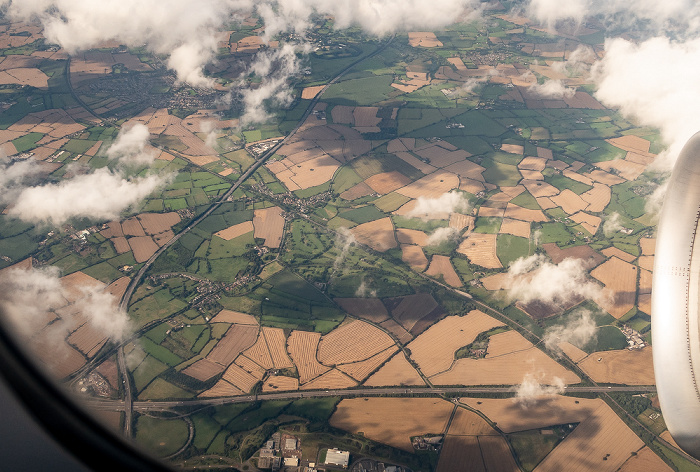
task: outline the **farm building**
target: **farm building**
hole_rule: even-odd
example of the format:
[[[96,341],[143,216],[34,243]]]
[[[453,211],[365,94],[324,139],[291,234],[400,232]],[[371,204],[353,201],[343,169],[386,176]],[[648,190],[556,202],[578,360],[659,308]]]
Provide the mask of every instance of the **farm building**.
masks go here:
[[[349,451],[341,451],[337,449],[328,449],[326,456],[325,463],[327,465],[334,465],[341,466],[347,468],[349,461]]]

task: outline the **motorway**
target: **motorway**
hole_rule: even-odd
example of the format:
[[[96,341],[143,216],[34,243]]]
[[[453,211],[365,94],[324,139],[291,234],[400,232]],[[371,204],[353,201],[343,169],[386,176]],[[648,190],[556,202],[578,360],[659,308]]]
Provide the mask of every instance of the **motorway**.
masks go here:
[[[133,401],[133,409],[139,411],[150,411],[184,407],[190,408],[214,406],[237,403],[243,403],[268,400],[294,400],[302,398],[341,397],[396,396],[415,396],[474,395],[515,393],[518,385],[498,387],[438,387],[428,388],[424,387],[412,388],[398,387],[376,388],[332,389],[316,391],[292,391],[214,398],[167,401]],[[639,394],[646,393],[655,393],[655,386],[568,386],[563,389],[563,394],[588,393],[605,393],[618,392]],[[121,400],[103,400],[91,399],[83,402],[89,409],[121,411],[125,409],[125,402]]]
[[[129,302],[135,290],[147,271],[158,257],[182,237],[215,211],[261,166],[283,145],[295,135],[310,115],[323,94],[331,85],[335,83],[347,72],[361,62],[372,57],[382,51],[394,40],[393,36],[373,52],[354,61],[329,81],[310,103],[297,125],[290,132],[286,137],[259,157],[239,178],[228,191],[221,195],[207,210],[192,221],[159,249],[148,259],[131,280],[127,289],[121,298],[119,306],[121,310],[127,311]],[[131,437],[132,409],[133,397],[122,345],[117,350],[119,372],[123,380],[125,404],[125,410],[124,433],[126,437]]]

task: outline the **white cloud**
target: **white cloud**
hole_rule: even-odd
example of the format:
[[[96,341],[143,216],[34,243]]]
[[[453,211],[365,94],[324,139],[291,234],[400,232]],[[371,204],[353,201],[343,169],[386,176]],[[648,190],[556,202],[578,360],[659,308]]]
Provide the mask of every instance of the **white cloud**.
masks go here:
[[[459,237],[459,232],[456,228],[446,227],[440,227],[428,236],[427,241],[428,246],[438,245],[449,240],[453,240]]]
[[[588,276],[584,260],[573,258],[567,258],[558,264],[554,264],[548,261],[544,255],[536,254],[531,256],[519,258],[510,265],[507,275],[507,280],[504,284],[509,299],[527,303],[534,301],[539,301],[547,303],[563,304],[581,297],[601,303],[605,300],[603,287],[592,281]]]
[[[110,159],[119,160],[124,164],[145,165],[152,163],[155,157],[155,153],[146,151],[146,147],[149,141],[150,133],[148,127],[142,123],[138,123],[126,130],[122,128],[118,134],[117,138],[107,151],[107,155]]]
[[[33,159],[29,159],[22,161],[12,161],[8,158],[4,156],[0,156],[0,202],[3,203],[11,202],[16,196],[26,185],[29,180],[40,173],[40,168],[37,162]]]
[[[553,352],[560,352],[559,343],[568,342],[580,348],[584,346],[594,339],[597,334],[598,329],[590,311],[585,309],[581,309],[569,319],[566,325],[555,325],[546,329],[542,338],[546,348]]]
[[[136,206],[140,201],[169,180],[171,176],[150,175],[145,177],[127,178],[121,172],[102,168],[90,174],[82,175],[56,183],[51,183],[23,189],[17,196],[8,213],[25,221],[36,223],[47,223],[54,226],[60,225],[72,218],[89,218],[93,220],[104,220],[117,219],[122,211]]]
[[[547,80],[542,84],[534,83],[528,87],[528,90],[544,98],[556,99],[569,98],[575,94],[576,90],[570,87],[566,87],[561,80]]]
[[[450,191],[436,198],[418,197],[415,205],[405,216],[412,218],[430,219],[435,214],[439,213],[448,214],[456,212],[468,212],[471,208],[469,199],[465,197],[463,193],[456,191]]]
[[[539,401],[546,398],[564,393],[565,389],[565,384],[563,380],[557,377],[554,377],[551,384],[545,384],[540,382],[543,376],[536,377],[533,373],[527,373],[524,377],[522,383],[515,388],[515,394],[514,401],[524,408],[527,408],[534,405]]]
[[[608,237],[612,236],[615,233],[623,229],[624,227],[621,222],[621,214],[615,212],[606,217],[603,225],[603,231],[605,236]]]
[[[361,282],[355,293],[355,297],[366,298],[376,298],[377,294],[376,290],[370,289],[363,278]]]
[[[337,270],[343,263],[351,247],[358,244],[354,235],[347,227],[339,227],[336,233],[335,247],[341,250],[334,260],[334,269]]]

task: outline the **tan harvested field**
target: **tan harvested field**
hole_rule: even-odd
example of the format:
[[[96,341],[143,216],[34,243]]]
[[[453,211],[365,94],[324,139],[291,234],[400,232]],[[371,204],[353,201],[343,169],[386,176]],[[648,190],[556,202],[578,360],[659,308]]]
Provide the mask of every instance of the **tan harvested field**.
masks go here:
[[[104,291],[109,293],[118,300],[123,296],[126,291],[131,280],[128,276],[123,276],[109,284]]]
[[[651,314],[651,293],[640,293],[638,297],[637,307],[641,311],[647,314]]]
[[[393,318],[409,331],[413,329],[417,322],[431,314],[435,313],[442,310],[439,305],[431,295],[426,293],[420,293],[412,295],[390,299],[390,311]]]
[[[302,91],[301,99],[307,99],[309,100],[314,98],[325,86],[323,85],[318,85],[320,86],[315,86],[305,87]]]
[[[458,188],[459,184],[459,178],[454,173],[443,171],[439,170],[397,190],[398,193],[411,198],[417,198],[422,196],[425,198],[438,198],[443,194],[453,189]]]
[[[164,232],[171,229],[176,224],[180,222],[181,219],[177,212],[170,212],[161,214],[153,213],[144,213],[137,215],[137,216],[146,234],[152,235]]]
[[[410,437],[430,433],[442,433],[446,428],[447,422],[454,407],[452,403],[441,399],[425,398],[355,398],[341,400],[330,420],[331,426],[354,433],[363,432],[365,437],[413,453]]]
[[[428,48],[433,47],[442,47],[443,45],[437,38],[434,33],[430,32],[408,32],[409,44],[414,47],[418,47],[419,46]]]
[[[67,338],[67,342],[75,347],[89,358],[93,357],[97,352],[106,342],[108,338],[103,331],[97,328],[91,323],[88,321],[81,326],[76,330]]]
[[[602,404],[549,454],[534,470],[535,472],[562,471],[562,464],[566,464],[567,471],[574,472],[615,472],[632,454],[640,450],[644,445],[643,441],[623,422],[607,404]]]
[[[284,183],[289,190],[295,190],[304,189],[320,185],[331,180],[331,179],[340,165],[339,161],[328,155],[321,156],[298,164],[294,164],[286,159],[279,162],[287,166],[287,170],[279,172],[275,172],[276,177]]]
[[[539,197],[537,198],[536,199],[537,203],[542,209],[547,210],[545,209],[555,208],[557,205],[548,197]]]
[[[234,362],[239,366],[258,380],[262,380],[267,370],[261,366],[244,355],[239,355]]]
[[[214,235],[228,241],[243,235],[250,232],[254,231],[253,221],[245,221],[245,222],[234,225],[218,232],[214,233]]]
[[[647,347],[642,349],[594,352],[580,363],[579,367],[595,381],[603,383],[615,383],[631,385],[655,385],[651,348]]]
[[[570,169],[567,169],[562,172],[564,176],[576,181],[592,186],[594,183],[590,178],[582,175]]]
[[[351,229],[351,231],[357,240],[359,242],[370,247],[375,250],[382,252],[398,246],[394,234],[394,227],[390,217],[380,219],[359,225]]]
[[[609,172],[614,173],[627,180],[636,180],[644,171],[646,166],[626,159],[614,159],[616,160],[606,161],[596,163],[597,166]]]
[[[409,152],[401,151],[397,151],[393,153],[405,162],[419,170],[425,174],[429,174],[436,170],[436,167],[430,165],[420,160]]]
[[[271,207],[265,209],[255,210],[253,219],[254,233],[254,238],[261,238],[265,239],[265,245],[271,248],[279,248],[283,237],[285,220],[282,215],[283,211],[280,207]]]
[[[649,140],[637,136],[631,135],[628,135],[620,137],[606,140],[610,144],[626,151],[636,151],[645,153],[649,153],[650,144],[651,144]]]
[[[298,390],[299,386],[298,381],[296,378],[289,377],[276,375],[272,375],[266,380],[263,385],[263,392],[270,392],[283,391]]]
[[[512,398],[504,399],[480,398],[461,398],[460,402],[482,412],[492,421],[497,423],[499,429],[506,433],[544,428],[553,425],[582,422],[592,414],[600,405],[604,404],[603,400],[597,399],[588,399],[555,395],[553,396],[543,397],[535,403],[524,407]]]
[[[392,346],[366,360],[348,364],[343,364],[338,366],[338,369],[353,378],[359,382],[363,380],[374,371],[395,353],[399,348],[395,346]]]
[[[499,231],[500,234],[509,234],[526,238],[530,238],[530,232],[531,230],[529,222],[525,221],[516,220],[508,218],[504,218]]]
[[[317,356],[320,362],[330,366],[338,364],[355,362],[367,359],[393,345],[394,342],[389,335],[367,322],[356,320],[346,324],[342,325],[323,337],[319,343]]]
[[[413,152],[428,160],[432,166],[443,168],[458,163],[465,162],[469,162],[468,166],[471,170],[475,168],[474,164],[465,160],[472,155],[465,151],[460,149],[452,151],[445,148],[436,144]]]
[[[640,247],[643,255],[654,255],[655,253],[656,238],[641,238],[639,241]]]
[[[213,387],[199,394],[199,397],[205,397],[203,398],[213,397],[218,397],[235,396],[245,393],[228,382],[224,380],[219,380]]]
[[[558,344],[558,346],[566,356],[570,359],[575,363],[582,361],[588,354],[572,344],[568,342],[563,342]]]
[[[539,171],[535,171],[523,169],[519,171],[522,176],[523,179],[530,181],[543,181],[544,179],[544,175]]]
[[[427,259],[421,247],[414,245],[401,244],[402,256],[402,260],[410,265],[412,269],[420,272],[424,270],[428,263]]]
[[[341,193],[340,197],[346,200],[354,200],[358,198],[372,194],[375,191],[364,182],[360,182],[349,189]]]
[[[451,64],[458,70],[467,70],[467,68],[461,58],[457,57],[451,57],[446,60]]]
[[[637,257],[633,255],[613,246],[602,250],[601,253],[607,257],[611,258],[616,257],[626,262],[631,262]]]
[[[583,210],[588,206],[588,203],[575,193],[569,189],[565,189],[558,195],[550,197],[550,198],[555,204],[563,209],[563,211],[569,215],[573,215],[573,214]]]
[[[533,210],[524,208],[519,206],[512,203],[508,203],[505,212],[504,216],[508,218],[525,221],[532,222],[539,222],[548,221],[549,218],[540,210]]]
[[[423,247],[427,245],[427,240],[428,236],[425,232],[417,230],[401,228],[397,228],[396,233],[399,243],[404,244],[408,244],[417,245]]]
[[[487,268],[502,268],[502,265],[496,254],[496,244],[497,234],[488,234],[470,233],[462,242],[456,251],[467,257],[471,263]]]
[[[487,276],[482,278],[481,281],[485,289],[490,291],[494,291],[504,289],[506,284],[508,284],[511,280],[507,272],[503,272]]]
[[[287,342],[287,349],[298,371],[300,383],[303,384],[314,378],[315,378],[329,370],[331,368],[321,365],[316,358],[316,354],[319,341],[321,337],[321,333],[294,330],[289,336]]]
[[[374,374],[365,381],[363,385],[372,386],[424,386],[425,383],[416,370],[410,364],[402,352],[399,352]]]
[[[222,379],[230,383],[243,392],[248,393],[259,380],[245,370],[234,363],[230,365],[224,373]]]
[[[247,350],[243,352],[244,355],[254,361],[265,369],[271,369],[275,367],[263,333],[264,327],[259,333],[255,344]]]
[[[579,212],[570,216],[570,219],[578,223],[592,235],[595,235],[601,223],[601,218],[584,212]]]
[[[486,469],[489,472],[517,472],[521,470],[516,463],[509,446],[505,439],[500,436],[478,436],[479,444]]]
[[[502,144],[501,147],[501,151],[517,154],[523,154],[524,152],[524,148],[522,145],[508,144]]]
[[[486,169],[480,165],[466,159],[445,167],[444,170],[457,174],[462,178],[466,178],[477,181],[484,182],[484,178],[482,174]]]
[[[73,273],[60,278],[60,283],[63,289],[67,291],[64,295],[69,302],[73,302],[80,298],[85,297],[83,289],[104,289],[107,285],[81,271],[77,271]]]
[[[0,71],[0,85],[16,85],[29,86],[44,89],[48,89],[48,80],[49,78],[44,72],[37,68],[15,68],[6,70]]]
[[[668,465],[648,447],[644,447],[633,456],[628,459],[618,471],[619,472],[644,472],[648,471],[661,472],[671,472],[674,470]]]
[[[233,324],[227,331],[221,339],[207,356],[208,359],[225,367],[231,364],[236,357],[242,352],[252,346],[256,341],[259,329],[258,325],[239,325]]]
[[[288,368],[294,365],[287,354],[286,347],[286,341],[284,331],[280,328],[263,327],[262,330],[275,368],[278,369]]]
[[[454,228],[461,231],[465,228],[472,229],[474,222],[474,216],[465,215],[458,213],[451,213],[449,221],[449,227]]]
[[[127,240],[133,252],[134,258],[138,263],[145,262],[158,250],[158,246],[151,237],[145,236],[141,237],[132,237]]]
[[[429,267],[425,273],[430,276],[437,278],[442,277],[447,284],[453,287],[461,287],[463,284],[460,278],[456,272],[448,256],[434,255],[432,259]]]
[[[223,371],[224,367],[205,358],[197,361],[183,370],[182,373],[201,381],[206,381]]]
[[[485,420],[481,416],[474,412],[465,408],[461,407],[457,408],[454,415],[448,431],[448,435],[485,436],[499,436],[499,433]]]
[[[653,275],[650,271],[642,269],[640,270],[639,287],[639,293],[651,293]]]
[[[638,259],[638,264],[640,268],[650,271],[653,271],[654,261],[654,256],[640,256]]]
[[[464,316],[448,316],[429,328],[407,346],[411,353],[411,358],[416,362],[423,373],[429,377],[441,372],[448,370],[454,361],[454,353],[460,348],[473,342],[478,334],[504,324],[478,310],[473,310]]]
[[[318,377],[305,384],[302,384],[300,388],[303,390],[328,389],[341,389],[354,387],[358,384],[354,379],[336,369],[332,369]]]
[[[611,299],[604,304],[603,308],[614,317],[619,319],[621,317],[634,307],[636,290],[637,290],[637,267],[616,257],[613,257],[591,271],[591,275],[604,284]]]
[[[413,337],[403,326],[398,323],[393,319],[389,319],[382,322],[381,326],[394,335],[398,339],[400,343],[405,344],[411,341]]]
[[[522,180],[520,183],[530,192],[533,197],[550,197],[559,194],[559,189],[545,182],[537,180]]]
[[[124,236],[134,236],[138,237],[141,236],[145,236],[146,234],[138,218],[134,217],[126,219],[121,223]]]
[[[505,205],[491,206],[482,205],[478,211],[478,216],[484,218],[503,218],[505,210]]]
[[[210,321],[213,323],[227,323],[245,325],[253,325],[257,326],[258,322],[254,316],[249,314],[223,309]]]
[[[374,175],[365,180],[365,183],[375,192],[381,195],[383,195],[405,186],[411,183],[411,179],[396,171],[391,171]]]
[[[516,331],[509,331],[490,337],[489,352],[498,352],[498,355],[491,355],[483,359],[464,358],[456,360],[450,370],[430,377],[431,382],[437,385],[487,385],[518,384],[522,381],[524,372],[530,372],[535,365],[544,383],[552,384],[555,378],[562,379],[566,385],[580,382],[579,377],[556,362],[540,350],[534,347]],[[526,344],[531,346],[525,350]]]
[[[485,190],[486,188],[485,184],[482,182],[470,179],[464,177],[460,177],[460,184],[459,189],[470,193],[475,194]]]
[[[440,455],[436,471],[441,472],[467,471],[472,472],[487,472],[483,462],[481,449],[479,445],[479,439],[475,436],[459,436],[447,435],[445,439]]]
[[[516,166],[521,169],[536,171],[540,171],[544,170],[546,165],[547,159],[539,157],[527,156]]]
[[[582,174],[589,177],[593,180],[602,184],[609,185],[609,186],[614,185],[625,182],[625,179],[609,173],[602,170],[597,169],[588,173]]]
[[[385,320],[389,317],[389,314],[381,300],[377,298],[335,298],[334,301],[344,310],[354,316],[357,317],[366,319],[375,323],[379,323]]]

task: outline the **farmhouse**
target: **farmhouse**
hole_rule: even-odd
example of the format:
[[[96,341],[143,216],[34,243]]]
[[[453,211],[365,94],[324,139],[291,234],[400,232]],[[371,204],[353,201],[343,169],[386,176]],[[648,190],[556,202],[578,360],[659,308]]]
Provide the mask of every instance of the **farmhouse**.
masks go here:
[[[347,468],[349,461],[349,451],[341,451],[335,448],[333,449],[328,449],[326,456],[325,463],[327,465],[333,465],[342,466],[343,468]]]

